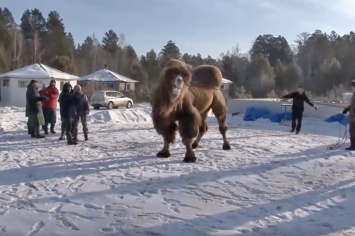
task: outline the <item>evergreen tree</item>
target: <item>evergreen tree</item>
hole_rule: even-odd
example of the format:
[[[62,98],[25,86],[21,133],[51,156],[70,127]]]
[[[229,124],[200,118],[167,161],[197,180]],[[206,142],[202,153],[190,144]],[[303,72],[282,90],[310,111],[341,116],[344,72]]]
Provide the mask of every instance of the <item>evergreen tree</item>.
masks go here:
[[[180,59],[181,57],[180,49],[178,47],[172,40],[169,40],[165,46],[163,48],[159,54],[159,55],[161,58],[161,60],[165,62],[166,61],[170,59]]]

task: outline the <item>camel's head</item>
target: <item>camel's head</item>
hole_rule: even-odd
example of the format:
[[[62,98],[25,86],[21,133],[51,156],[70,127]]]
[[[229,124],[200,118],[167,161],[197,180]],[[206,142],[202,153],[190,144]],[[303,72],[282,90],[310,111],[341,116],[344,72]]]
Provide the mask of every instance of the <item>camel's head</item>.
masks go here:
[[[177,60],[171,60],[167,65],[163,73],[163,77],[170,96],[170,101],[173,102],[177,100],[179,98],[183,91],[186,86],[188,86],[191,80],[191,70],[189,66],[185,63]]]

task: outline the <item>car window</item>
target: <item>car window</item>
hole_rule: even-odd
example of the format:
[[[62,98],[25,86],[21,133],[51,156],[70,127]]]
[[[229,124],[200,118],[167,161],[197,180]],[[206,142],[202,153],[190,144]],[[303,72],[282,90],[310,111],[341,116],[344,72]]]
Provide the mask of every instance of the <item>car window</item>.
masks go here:
[[[100,93],[93,93],[92,97],[90,98],[93,99],[98,99],[100,97]]]
[[[106,96],[110,97],[121,98],[125,96],[121,93],[119,92],[114,92],[110,91],[112,92],[106,92]]]
[[[106,92],[106,96],[111,97],[116,97],[115,92]]]

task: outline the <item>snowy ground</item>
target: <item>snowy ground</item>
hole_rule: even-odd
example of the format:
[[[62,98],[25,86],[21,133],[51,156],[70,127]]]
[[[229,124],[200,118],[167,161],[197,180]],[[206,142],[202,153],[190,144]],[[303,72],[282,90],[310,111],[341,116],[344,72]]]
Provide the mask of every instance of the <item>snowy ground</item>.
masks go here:
[[[194,164],[183,163],[184,149],[179,139],[172,149],[172,157],[168,159],[156,159],[155,155],[162,145],[162,141],[152,128],[148,109],[142,106],[127,110],[123,109],[108,111],[102,110],[92,113],[90,123],[90,141],[76,146],[67,146],[64,141],[58,141],[58,135],[51,135],[43,140],[33,140],[26,134],[24,113],[22,108],[0,108],[0,159],[1,163],[0,178],[0,235],[152,235],[156,236],[231,235],[355,235],[354,203],[355,193],[354,155],[341,149],[328,151],[327,146],[337,141],[338,125],[325,123],[317,119],[304,119],[303,135],[291,135],[288,128],[262,119],[255,122],[243,122],[241,116],[228,117],[228,130],[232,151],[221,151],[222,141],[213,117],[209,121],[210,129],[202,141],[202,147],[196,151],[198,161]]]

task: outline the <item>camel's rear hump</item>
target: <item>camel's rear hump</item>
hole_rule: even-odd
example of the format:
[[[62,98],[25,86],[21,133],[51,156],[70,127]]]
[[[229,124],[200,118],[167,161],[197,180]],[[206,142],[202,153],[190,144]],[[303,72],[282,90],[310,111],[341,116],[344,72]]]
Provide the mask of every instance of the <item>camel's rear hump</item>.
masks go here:
[[[219,68],[215,66],[209,65],[202,65],[197,67],[192,70],[192,78],[191,85],[195,86],[199,86],[209,88],[220,88],[220,87],[222,83],[222,74]]]

